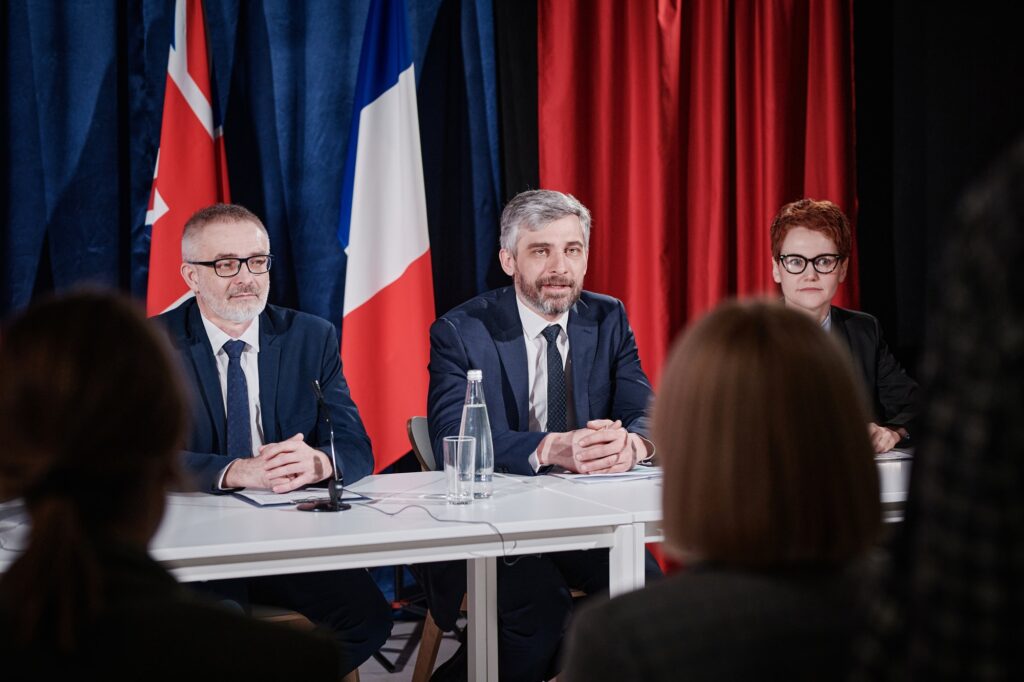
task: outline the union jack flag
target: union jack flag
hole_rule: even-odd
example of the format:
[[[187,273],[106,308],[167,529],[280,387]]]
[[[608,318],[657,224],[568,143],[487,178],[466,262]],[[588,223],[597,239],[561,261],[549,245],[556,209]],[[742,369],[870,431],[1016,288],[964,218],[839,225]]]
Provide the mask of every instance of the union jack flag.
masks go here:
[[[152,316],[174,307],[191,295],[180,274],[182,233],[185,222],[197,210],[214,203],[230,201],[222,129],[214,125],[208,52],[201,0],[175,0],[174,35],[170,46],[159,150],[154,171],[154,181],[145,222],[151,227],[151,239],[147,302],[147,313]]]

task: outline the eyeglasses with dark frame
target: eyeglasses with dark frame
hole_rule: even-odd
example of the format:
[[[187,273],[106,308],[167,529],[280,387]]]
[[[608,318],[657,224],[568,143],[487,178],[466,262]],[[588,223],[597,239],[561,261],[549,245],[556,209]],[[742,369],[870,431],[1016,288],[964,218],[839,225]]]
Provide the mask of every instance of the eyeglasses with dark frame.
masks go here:
[[[273,254],[260,254],[245,258],[231,257],[222,258],[211,261],[187,261],[193,265],[200,265],[213,268],[215,273],[220,277],[227,278],[234,277],[240,272],[243,262],[250,273],[255,275],[266,274],[271,269]]]
[[[780,254],[778,259],[785,270],[791,274],[797,275],[803,273],[806,269],[808,263],[810,262],[817,273],[822,274],[828,274],[832,273],[843,259],[840,254],[822,254],[809,258],[796,254]]]

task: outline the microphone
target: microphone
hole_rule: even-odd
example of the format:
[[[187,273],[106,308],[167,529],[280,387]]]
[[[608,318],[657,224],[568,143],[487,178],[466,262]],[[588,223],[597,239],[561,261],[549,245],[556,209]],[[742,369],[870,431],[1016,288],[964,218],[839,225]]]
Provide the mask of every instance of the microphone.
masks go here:
[[[352,507],[341,500],[343,481],[335,450],[333,426],[330,419],[330,414],[319,381],[315,379],[312,382],[312,387],[317,400],[317,421],[322,417],[328,428],[331,461],[334,472],[332,477],[327,484],[330,499],[311,502],[305,502],[297,504],[297,509],[301,511],[324,512],[337,512],[346,510]]]

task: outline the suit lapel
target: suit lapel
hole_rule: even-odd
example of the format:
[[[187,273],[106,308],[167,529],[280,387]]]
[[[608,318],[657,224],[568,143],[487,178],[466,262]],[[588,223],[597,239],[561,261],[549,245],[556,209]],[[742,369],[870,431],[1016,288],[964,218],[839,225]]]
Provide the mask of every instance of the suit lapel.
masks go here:
[[[497,314],[488,321],[491,335],[494,340],[498,354],[515,398],[519,422],[514,428],[525,431],[529,429],[528,406],[528,372],[526,350],[522,324],[518,312],[514,287],[509,286],[501,295],[496,306]]]
[[[224,402],[220,385],[220,381],[213,350],[203,324],[198,306],[193,299],[187,315],[187,332],[190,354],[204,399],[208,407],[207,412],[211,417],[218,442],[223,448],[226,443],[226,428]]]
[[[260,347],[258,356],[260,391],[260,411],[265,444],[281,441],[281,436],[277,431],[277,407],[276,403],[281,349],[278,343],[279,338],[269,316],[265,310],[260,317]]]
[[[581,299],[571,308],[567,324],[569,341],[569,351],[572,363],[572,384],[573,402],[575,410],[576,424],[569,424],[569,429],[580,428],[589,420],[589,380],[597,349],[597,322],[590,317],[589,307]]]
[[[835,336],[841,340],[846,348],[852,348],[850,337],[841,311],[834,306],[830,308],[831,322],[831,331]]]

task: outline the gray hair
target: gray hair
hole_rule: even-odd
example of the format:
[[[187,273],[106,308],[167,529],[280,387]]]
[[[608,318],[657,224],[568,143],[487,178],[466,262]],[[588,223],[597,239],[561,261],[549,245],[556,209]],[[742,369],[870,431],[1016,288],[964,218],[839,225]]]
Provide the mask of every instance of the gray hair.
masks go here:
[[[198,210],[189,218],[184,227],[182,237],[182,258],[185,262],[197,259],[195,252],[195,240],[198,235],[207,224],[218,222],[234,223],[251,222],[258,226],[269,239],[269,233],[259,217],[248,209],[240,205],[218,203]]]
[[[505,206],[501,218],[500,247],[515,255],[520,228],[524,227],[531,231],[539,230],[548,224],[570,215],[576,216],[581,224],[585,249],[589,250],[589,243],[591,223],[590,211],[574,196],[551,190],[530,190],[519,193]]]

